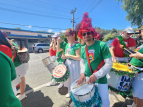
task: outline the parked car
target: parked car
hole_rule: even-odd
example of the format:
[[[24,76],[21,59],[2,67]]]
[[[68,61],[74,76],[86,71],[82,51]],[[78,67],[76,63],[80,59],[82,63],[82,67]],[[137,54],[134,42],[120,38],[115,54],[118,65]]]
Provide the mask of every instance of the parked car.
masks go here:
[[[111,39],[106,42],[106,43],[109,48],[110,48],[112,43],[114,39]]]
[[[46,43],[35,43],[33,49],[33,51],[40,53],[42,53],[44,51],[48,51],[50,47],[50,45]]]

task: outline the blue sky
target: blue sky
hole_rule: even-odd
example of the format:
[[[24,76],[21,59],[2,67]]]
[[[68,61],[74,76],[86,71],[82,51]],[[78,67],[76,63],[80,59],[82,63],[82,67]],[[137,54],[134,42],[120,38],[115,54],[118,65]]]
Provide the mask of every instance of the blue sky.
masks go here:
[[[1,0],[0,3],[0,15],[1,13],[0,20],[0,27],[11,28],[19,27],[24,30],[41,31],[49,31],[56,32],[64,30],[67,28],[72,28],[72,23],[70,22],[72,18],[72,14],[70,14],[71,10],[75,8],[76,6],[77,10],[75,13],[75,17],[76,21],[75,25],[79,23],[82,19],[82,16],[84,12],[89,12],[89,16],[92,20],[92,23],[93,27],[98,26],[101,28],[106,29],[112,29],[114,28],[119,29],[123,29],[129,26],[131,26],[130,22],[127,21],[126,18],[127,13],[121,8],[121,3],[118,3],[118,0],[102,0],[99,4],[97,3],[101,0]],[[5,23],[10,23],[14,24],[29,25],[27,26],[14,25],[8,24],[3,24]],[[46,27],[46,28],[31,27],[33,26]],[[59,29],[54,29],[56,28],[61,28]]]

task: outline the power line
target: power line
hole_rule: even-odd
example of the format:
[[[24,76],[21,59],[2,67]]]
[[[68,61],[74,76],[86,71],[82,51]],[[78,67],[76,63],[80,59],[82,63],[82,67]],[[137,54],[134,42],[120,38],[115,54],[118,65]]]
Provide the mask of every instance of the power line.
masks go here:
[[[46,17],[57,18],[62,19],[71,20],[68,18],[59,17],[55,16],[45,15],[33,13],[28,12],[30,13],[27,12],[15,10],[4,8],[2,8],[0,7],[1,10],[14,12],[19,13],[21,13],[30,15],[41,16]]]
[[[0,3],[0,4],[8,6],[10,6],[23,9],[28,10],[30,10],[38,12],[46,13],[55,15],[59,15],[60,14],[56,14],[45,12],[37,10],[25,8],[17,6],[10,5],[8,4]],[[63,15],[62,14],[62,16],[63,16]]]
[[[27,1],[26,3],[26,0],[22,1],[18,0],[14,0],[16,1],[23,2],[27,4],[31,4],[32,6],[36,5],[36,6],[40,7],[40,4],[41,6],[42,7],[53,10],[62,12],[66,12],[64,11],[60,11],[61,8],[55,9],[57,8],[51,8],[49,7],[50,5],[49,6],[41,4],[32,2]],[[66,13],[69,12],[68,10]],[[65,10],[65,9],[64,8],[64,10]]]
[[[55,7],[55,6],[61,8],[70,10],[70,9],[63,7],[62,7],[55,5],[43,2],[41,2],[41,0],[40,1],[38,0],[34,0],[37,1],[38,1],[41,3],[52,5]]]
[[[103,1],[101,0],[99,0],[97,4],[95,4],[93,8],[89,11],[89,13],[93,11],[95,8],[96,7]]]
[[[0,23],[5,24],[15,25],[24,26],[26,26],[24,27],[30,26],[28,25],[16,24],[10,23],[0,22]],[[29,25],[32,26],[33,27],[42,28],[55,29],[65,30],[66,29],[57,28],[53,28],[45,27],[35,26]]]
[[[95,1],[93,2],[92,3],[89,7],[89,8],[86,9],[86,11],[90,8],[91,8],[91,7],[95,2],[97,0],[93,0]],[[77,20],[81,17],[83,16],[81,15],[80,15]]]
[[[97,0],[93,0],[95,1],[92,3],[86,11],[88,11],[89,8],[91,8],[91,7],[95,2]]]
[[[80,10],[81,11],[85,5],[88,0],[86,0],[84,4]]]

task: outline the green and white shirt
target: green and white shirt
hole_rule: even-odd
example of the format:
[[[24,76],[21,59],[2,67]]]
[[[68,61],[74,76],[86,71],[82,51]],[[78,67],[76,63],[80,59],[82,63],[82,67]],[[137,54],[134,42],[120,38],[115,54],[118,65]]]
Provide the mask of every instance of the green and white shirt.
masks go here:
[[[0,91],[0,107],[22,107],[21,104],[21,103],[18,99],[14,94],[11,83],[11,81],[15,79],[16,78],[16,74],[15,67],[13,63],[9,57],[0,51],[0,88],[1,86]]]
[[[141,59],[142,61],[140,61],[140,60],[133,57],[130,62],[131,64],[137,67],[143,67],[143,62],[142,63],[143,60],[143,59]],[[141,46],[137,47],[138,48],[134,51],[139,52],[143,54],[143,43]]]
[[[56,57],[59,59],[55,60],[58,62],[64,62],[64,59],[61,58],[61,56],[65,50],[66,44],[67,44],[64,40],[61,44],[60,42],[60,48],[64,50],[56,53]],[[58,58],[58,57],[59,57],[60,58]]]
[[[65,54],[68,54],[76,56],[76,50],[80,48],[81,48],[81,47],[80,43],[75,43],[70,47],[69,48],[69,43],[67,43],[65,50]],[[69,58],[68,58],[70,60],[74,60]]]
[[[102,61],[102,60],[106,59],[111,58],[111,55],[108,47],[105,42],[99,41],[95,41],[95,43],[93,45],[89,46],[87,46],[89,58],[91,67],[93,71],[96,70],[96,69],[98,66]],[[89,67],[87,58],[86,56],[85,47],[86,46],[82,47],[81,52],[81,60],[84,60],[85,66],[85,75],[89,77],[92,75],[92,74]],[[99,76],[95,76],[99,79],[96,81],[96,83],[105,84],[107,83],[107,79],[105,74],[103,77],[99,78],[97,77]],[[112,67],[112,62],[110,59],[111,64],[110,62],[109,72]],[[98,71],[94,74],[96,75],[96,74]]]

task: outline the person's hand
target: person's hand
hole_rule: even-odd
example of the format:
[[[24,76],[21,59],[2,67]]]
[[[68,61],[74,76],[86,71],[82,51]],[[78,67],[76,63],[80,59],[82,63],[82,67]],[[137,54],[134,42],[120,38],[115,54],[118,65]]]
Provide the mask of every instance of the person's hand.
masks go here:
[[[65,54],[66,58],[69,58],[69,54]]]
[[[90,84],[88,83],[93,83],[97,81],[97,77],[93,74],[92,74],[89,79],[87,83]]]
[[[116,58],[113,58],[113,62],[116,63],[117,62]]]
[[[63,59],[67,59],[67,58],[64,53],[61,58]]]
[[[57,39],[57,43],[62,43],[63,41],[61,37],[58,37]]]
[[[54,44],[56,44],[56,39],[53,40]]]
[[[82,83],[83,81],[86,82],[85,74],[83,73],[82,73],[79,79],[76,81],[77,85],[83,84]]]
[[[143,58],[143,54],[142,54],[138,52],[135,53],[128,56],[133,57],[137,59],[142,59]]]

